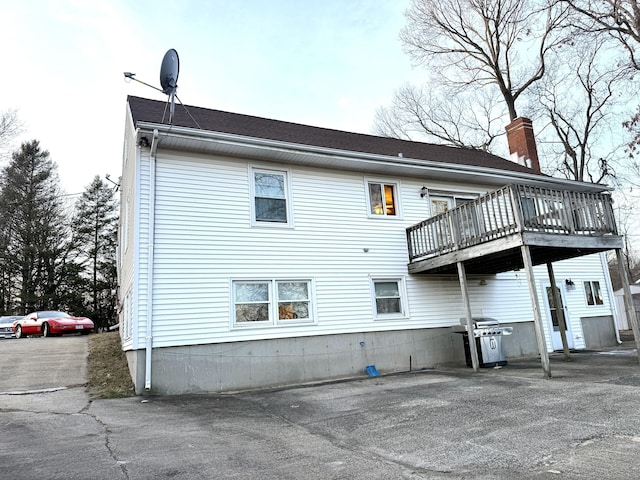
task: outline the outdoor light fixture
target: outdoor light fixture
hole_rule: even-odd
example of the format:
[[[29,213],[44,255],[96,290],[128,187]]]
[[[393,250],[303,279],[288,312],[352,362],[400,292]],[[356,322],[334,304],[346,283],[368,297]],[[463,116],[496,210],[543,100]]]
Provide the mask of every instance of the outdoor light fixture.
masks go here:
[[[428,190],[426,186],[422,186],[420,190],[420,197],[423,198],[428,194]]]
[[[564,280],[568,290],[574,290],[575,288],[575,283],[569,278]]]

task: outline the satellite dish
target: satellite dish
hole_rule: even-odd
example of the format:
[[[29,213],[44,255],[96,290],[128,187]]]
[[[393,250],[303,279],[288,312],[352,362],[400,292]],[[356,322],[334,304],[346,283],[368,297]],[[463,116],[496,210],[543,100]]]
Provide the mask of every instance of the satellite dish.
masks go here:
[[[163,93],[170,95],[174,95],[176,91],[179,72],[179,59],[177,51],[175,49],[171,49],[166,52],[162,61],[160,73],[160,82]]]
[[[174,49],[170,49],[165,54],[162,61],[160,73],[160,82],[163,93],[169,95],[170,110],[169,117],[169,123],[172,124],[175,110],[175,98],[177,87],[177,83],[179,72],[179,59],[177,51]]]
[[[124,72],[125,81],[129,81],[133,80],[143,84],[156,90],[160,91],[169,96],[169,102],[170,107],[169,114],[169,123],[173,125],[173,118],[175,110],[175,99],[177,96],[177,84],[179,72],[179,58],[176,49],[169,49],[165,54],[162,61],[160,72],[160,81],[161,89],[135,78],[135,73],[128,72]],[[189,114],[196,125],[200,128],[196,120]]]

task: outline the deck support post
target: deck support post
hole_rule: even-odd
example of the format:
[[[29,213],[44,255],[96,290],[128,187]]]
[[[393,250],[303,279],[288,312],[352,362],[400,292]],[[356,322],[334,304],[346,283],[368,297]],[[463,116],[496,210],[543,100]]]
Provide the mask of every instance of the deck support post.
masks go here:
[[[474,328],[468,292],[468,285],[466,277],[466,270],[463,262],[457,262],[457,266],[462,296],[466,319],[466,327],[468,338],[470,357],[471,355],[472,365],[474,372],[479,372],[479,362],[475,336],[474,335]]]
[[[566,361],[570,361],[570,353],[566,333],[566,322],[564,312],[564,305],[561,298],[558,295],[553,267],[550,261],[547,266],[551,287],[552,299],[556,313],[563,346],[564,358]]]
[[[526,273],[534,317],[534,327],[536,335],[538,348],[541,360],[543,371],[546,378],[551,378],[550,364],[544,334],[537,292],[536,288],[530,249],[528,245],[522,245],[521,249],[524,267]]]
[[[622,249],[616,249],[616,254],[620,276],[623,288],[625,309],[628,322],[631,324],[632,331],[633,331],[637,354],[640,362],[640,329],[632,297],[627,270],[625,266],[624,258],[622,253]]]

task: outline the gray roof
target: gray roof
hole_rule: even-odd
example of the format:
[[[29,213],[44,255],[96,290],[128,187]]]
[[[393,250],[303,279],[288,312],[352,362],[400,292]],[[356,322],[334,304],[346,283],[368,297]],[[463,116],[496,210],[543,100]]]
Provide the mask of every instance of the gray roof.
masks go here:
[[[329,129],[252,116],[193,106],[176,104],[173,125],[178,126],[236,135],[339,150],[395,157],[401,156],[407,158],[452,164],[486,167],[498,170],[543,175],[536,171],[501,157],[478,150],[460,148]],[[141,122],[166,124],[168,119],[168,102],[129,96],[128,101],[136,127]]]

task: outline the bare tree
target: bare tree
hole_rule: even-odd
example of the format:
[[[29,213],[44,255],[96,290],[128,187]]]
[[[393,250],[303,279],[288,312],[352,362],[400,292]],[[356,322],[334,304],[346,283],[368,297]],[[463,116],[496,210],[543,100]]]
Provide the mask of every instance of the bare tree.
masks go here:
[[[640,70],[640,60],[637,53],[640,42],[640,5],[637,0],[556,0],[556,2],[569,6],[577,15],[573,16],[572,26],[578,31],[614,39],[618,44],[622,46],[628,55],[628,62],[633,69]],[[627,145],[629,154],[632,159],[637,156],[640,145],[640,106],[634,114],[622,125],[634,135]],[[637,162],[632,160],[631,167],[637,177],[640,173],[640,167]],[[619,66],[624,69],[624,65]]]
[[[498,0],[445,0],[434,2],[427,0],[414,0],[406,14],[408,22],[400,36],[406,50],[414,61],[426,66],[431,72],[439,72],[448,84],[468,88],[497,87],[503,99],[511,120],[517,118],[516,100],[534,83],[541,79],[545,73],[547,54],[562,42],[562,37],[557,34],[566,16],[566,9],[562,5],[550,7],[544,1]]]
[[[615,53],[610,50],[603,38],[589,38],[587,42],[566,44],[560,53],[555,52],[550,56],[554,69],[554,75],[548,75],[534,87],[535,102],[539,105],[553,132],[549,158],[558,158],[557,164],[547,166],[568,179],[598,183],[615,177],[615,169],[621,159],[619,153],[624,143],[622,138],[623,130],[620,121],[613,121],[615,113],[620,119],[626,103],[631,99],[624,93],[631,93],[633,89],[628,85],[628,72],[618,66]]]
[[[638,202],[637,194],[636,196],[632,189],[625,191],[620,190],[615,193],[615,206],[614,213],[619,234],[623,236],[624,240],[624,246],[622,250],[622,257],[631,281],[640,280],[640,262],[634,240],[638,238],[638,218],[635,214],[635,206]],[[609,267],[613,288],[618,290],[622,285],[622,281],[617,263],[617,258],[613,251],[609,251],[607,255]]]
[[[635,69],[640,69],[640,63],[636,51],[640,43],[640,6],[637,0],[557,0],[557,3],[567,5],[580,15],[574,17],[573,26],[582,31],[590,33],[604,33],[616,39],[627,51],[631,62]]]
[[[23,125],[19,118],[16,109],[10,109],[0,114],[0,156],[2,156],[10,149],[11,143],[23,130]]]
[[[488,88],[471,93],[444,87],[420,87],[406,85],[395,92],[392,105],[388,107],[380,107],[376,112],[374,131],[380,135],[411,140],[423,139],[451,146],[476,149],[486,151],[496,150],[495,140],[505,135],[504,120],[506,113],[503,103]]]
[[[544,77],[547,68],[546,59],[551,51],[562,44],[563,23],[567,15],[567,7],[562,5],[549,6],[545,0],[444,0],[437,2],[426,0],[414,0],[406,15],[407,23],[400,36],[405,49],[415,63],[424,66],[429,73],[429,84],[421,89],[406,87],[397,91],[392,106],[378,110],[373,127],[380,134],[403,138],[414,138],[418,132],[437,142],[496,152],[496,139],[504,134],[504,127],[519,115],[516,102],[537,82]]]

